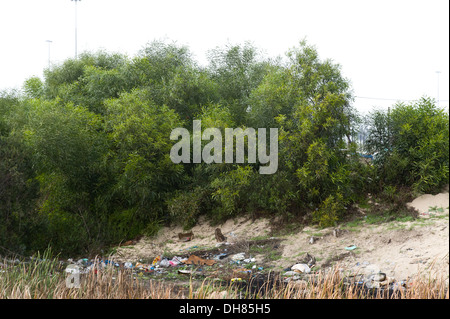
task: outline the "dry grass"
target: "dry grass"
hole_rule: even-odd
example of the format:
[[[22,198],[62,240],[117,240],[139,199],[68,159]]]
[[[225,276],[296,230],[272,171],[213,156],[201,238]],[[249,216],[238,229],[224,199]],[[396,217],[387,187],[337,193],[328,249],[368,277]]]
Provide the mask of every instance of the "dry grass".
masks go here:
[[[79,288],[66,288],[66,275],[57,260],[45,259],[26,263],[13,264],[5,261],[0,269],[0,299],[151,299],[239,299],[243,298],[274,299],[371,299],[390,298],[413,299],[449,299],[448,279],[422,275],[409,282],[406,288],[400,288],[388,291],[362,289],[355,285],[345,284],[341,273],[337,267],[325,273],[321,272],[307,280],[292,281],[287,284],[278,279],[268,280],[256,289],[252,288],[251,284],[235,283],[224,284],[205,279],[202,283],[191,279],[184,289],[172,283],[152,280],[138,280],[130,270],[121,270],[117,268],[111,267],[105,269],[95,268],[88,273],[81,276],[81,283]]]

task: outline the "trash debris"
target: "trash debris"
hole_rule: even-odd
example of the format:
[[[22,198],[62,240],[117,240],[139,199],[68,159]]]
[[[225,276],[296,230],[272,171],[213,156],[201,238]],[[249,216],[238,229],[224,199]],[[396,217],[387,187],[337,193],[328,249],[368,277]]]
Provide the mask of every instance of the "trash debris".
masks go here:
[[[310,273],[311,271],[311,270],[307,264],[295,264],[295,265],[291,267],[291,270],[302,273]]]
[[[233,274],[235,278],[249,278],[251,275],[252,271],[248,269],[242,268],[238,268],[240,269],[233,269]]]
[[[173,259],[169,261],[169,264],[172,266],[176,266],[182,263],[183,263],[182,258],[180,257],[175,256],[172,258]]]
[[[194,235],[192,231],[188,232],[190,233],[180,233],[178,234],[179,240],[184,241],[189,241],[193,239],[194,237]]]
[[[192,274],[193,272],[192,270],[188,270],[180,269],[179,268],[178,273],[183,274]]]
[[[70,265],[65,268],[65,272],[67,273],[74,274],[79,274],[80,272],[80,267],[78,265],[72,264]]]
[[[228,256],[228,254],[224,253],[222,253],[217,255],[213,258],[216,260],[220,260]]]
[[[256,259],[254,258],[246,258],[248,259],[244,259],[243,262],[246,263],[252,263],[256,262]]]
[[[105,260],[103,263],[106,265],[112,265],[116,267],[119,267],[119,264],[116,262],[109,260]],[[88,259],[84,258],[86,259],[83,259],[83,262],[85,266],[88,262]]]
[[[156,256],[158,257],[155,257],[152,263],[152,266],[154,266],[158,265],[161,259],[161,256]]]
[[[168,259],[166,258],[165,258],[161,260],[159,264],[160,268],[161,267],[167,268],[170,267],[170,264]]]
[[[187,261],[185,261],[185,264],[204,265],[212,266],[213,265],[216,263],[216,260],[204,259],[194,255],[190,255]]]
[[[241,253],[236,254],[231,257],[232,261],[241,261],[245,259],[245,253],[243,252]]]
[[[130,262],[125,262],[124,264],[124,268],[130,269],[133,268],[133,264]]]
[[[345,247],[346,250],[351,251],[357,248],[357,246],[353,245]]]
[[[378,274],[372,275],[371,274],[370,279],[374,281],[381,282],[386,280],[386,274],[384,273],[379,272]]]
[[[237,277],[238,278],[233,278],[232,277],[231,282],[240,281],[244,281],[243,278]]]

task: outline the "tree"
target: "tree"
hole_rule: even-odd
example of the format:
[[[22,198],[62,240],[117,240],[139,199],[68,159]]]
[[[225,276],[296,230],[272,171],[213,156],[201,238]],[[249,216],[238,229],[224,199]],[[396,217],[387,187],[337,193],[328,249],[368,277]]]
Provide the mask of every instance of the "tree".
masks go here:
[[[416,102],[410,104],[398,103],[391,110],[374,112],[368,117],[369,135],[366,145],[367,151],[376,154],[376,164],[382,185],[410,186],[418,192],[435,192],[448,182],[449,172],[449,130],[448,113],[437,107],[432,99],[424,97]]]
[[[213,80],[218,83],[217,87],[220,97],[220,102],[230,108],[232,114],[235,122],[239,125],[245,124],[247,115],[246,113],[250,105],[248,99],[253,89],[257,87],[267,72],[268,62],[262,61],[260,52],[253,46],[249,43],[245,43],[243,46],[237,45],[228,45],[223,48],[219,48],[209,51],[208,56],[210,64],[208,69]]]
[[[110,145],[110,150],[105,160],[112,165],[112,173],[115,179],[111,195],[118,203],[116,211],[134,211],[129,217],[134,226],[134,231],[141,231],[143,226],[152,220],[167,219],[165,208],[165,198],[170,192],[174,191],[182,180],[184,169],[182,165],[175,165],[170,158],[171,142],[169,138],[171,130],[182,125],[178,115],[166,106],[159,106],[149,99],[147,90],[135,90],[130,93],[124,93],[117,99],[111,99],[106,102],[105,128],[107,132]]]
[[[45,80],[43,89],[45,98],[50,99],[60,98],[64,103],[71,102],[78,106],[83,106],[96,113],[103,113],[103,108],[102,103],[104,99],[116,97],[124,90],[128,90],[133,83],[124,75],[128,61],[124,55],[118,54],[110,54],[103,51],[94,53],[84,53],[80,55],[78,59],[68,59],[62,63],[44,71],[44,76]]]
[[[20,95],[16,92],[0,92],[0,248],[7,248],[7,251],[0,250],[2,254],[9,254],[12,252],[25,253],[40,247],[42,237],[35,235],[35,231],[41,230],[42,219],[35,214],[35,206],[38,199],[38,184],[33,180],[35,175],[32,164],[31,154],[27,149],[18,135],[13,132],[15,128],[12,119],[17,109],[20,109]]]

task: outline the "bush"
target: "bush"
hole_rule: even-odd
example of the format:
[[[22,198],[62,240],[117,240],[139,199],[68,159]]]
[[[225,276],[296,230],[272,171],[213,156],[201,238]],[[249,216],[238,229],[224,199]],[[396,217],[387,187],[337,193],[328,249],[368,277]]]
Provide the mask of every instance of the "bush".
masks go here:
[[[345,210],[345,202],[343,196],[338,193],[335,195],[331,195],[326,198],[321,204],[318,209],[313,212],[313,221],[318,223],[322,227],[328,227],[335,226],[336,223],[342,215]]]

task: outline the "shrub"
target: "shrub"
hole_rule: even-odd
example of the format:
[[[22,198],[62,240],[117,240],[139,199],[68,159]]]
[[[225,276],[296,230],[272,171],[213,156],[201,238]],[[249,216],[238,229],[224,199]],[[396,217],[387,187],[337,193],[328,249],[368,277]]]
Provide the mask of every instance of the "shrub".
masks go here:
[[[318,223],[322,227],[328,227],[335,226],[336,223],[342,215],[345,210],[345,202],[343,197],[339,192],[335,195],[329,195],[321,204],[318,209],[313,212],[313,221]]]

